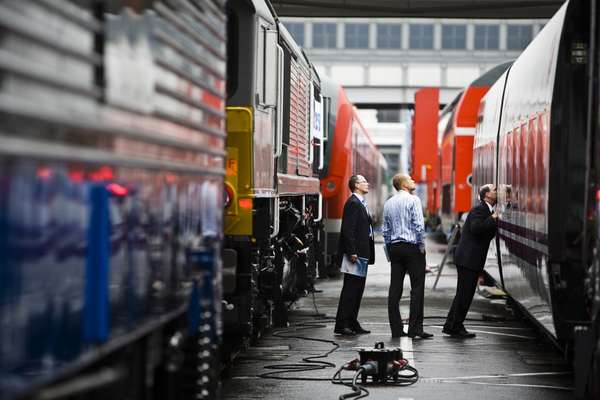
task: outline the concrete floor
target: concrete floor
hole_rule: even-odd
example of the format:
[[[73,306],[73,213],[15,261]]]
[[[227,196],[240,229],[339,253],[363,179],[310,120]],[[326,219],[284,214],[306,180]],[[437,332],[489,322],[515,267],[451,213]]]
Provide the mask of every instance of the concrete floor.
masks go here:
[[[333,335],[333,317],[336,311],[342,281],[338,279],[319,281],[316,288],[321,292],[303,299],[293,306],[290,328],[270,332],[240,355],[228,378],[223,380],[222,399],[336,399],[342,394],[351,392],[350,388],[332,384],[330,380],[337,367],[357,357],[357,347],[373,347],[375,342],[383,341],[386,347],[400,347],[412,366],[418,369],[420,378],[416,384],[406,387],[366,386],[370,393],[369,399],[419,400],[438,399],[542,399],[547,400],[572,399],[573,378],[571,368],[558,351],[545,340],[528,321],[517,320],[507,311],[504,300],[490,300],[476,293],[466,324],[467,329],[477,334],[476,339],[462,340],[447,337],[440,332],[455,291],[456,271],[452,265],[446,265],[436,291],[431,290],[436,274],[427,274],[425,300],[425,330],[436,335],[432,340],[391,339],[387,314],[387,294],[389,283],[389,266],[384,257],[382,243],[376,245],[376,264],[370,267],[359,317],[362,325],[373,333],[352,337],[342,337]],[[272,365],[301,363],[302,358],[326,353],[334,348],[333,341],[340,347],[322,360],[330,362],[337,366],[310,371],[279,373],[279,377],[308,378],[315,380],[262,379],[256,375],[274,371],[265,367]],[[427,241],[427,263],[435,267],[441,260],[446,246]],[[407,276],[401,306],[402,318],[408,318],[409,281]],[[326,342],[288,338],[282,336],[300,336],[330,341]],[[495,316],[491,322],[485,316]],[[316,317],[315,306],[321,315]]]

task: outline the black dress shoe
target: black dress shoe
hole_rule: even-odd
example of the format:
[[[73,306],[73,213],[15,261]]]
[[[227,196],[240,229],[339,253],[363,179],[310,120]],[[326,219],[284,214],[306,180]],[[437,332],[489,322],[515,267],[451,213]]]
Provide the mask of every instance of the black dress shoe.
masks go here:
[[[443,327],[442,331],[444,334],[453,335],[457,334],[458,332],[458,331],[445,327]]]
[[[402,331],[402,332],[398,334],[392,333],[392,339],[394,339],[402,337],[407,337],[408,335],[408,334]]]
[[[363,329],[362,327],[358,327],[358,328],[353,329],[356,334],[369,334],[372,332],[369,330]]]
[[[453,334],[452,336],[457,338],[466,339],[475,338],[477,334],[469,332],[463,329]]]
[[[346,327],[344,328],[334,330],[334,333],[339,335],[348,336],[352,336],[356,334],[357,333],[349,328]]]
[[[424,332],[416,333],[412,333],[408,334],[409,337],[414,339],[415,338],[428,339],[433,337],[435,335],[422,331]]]

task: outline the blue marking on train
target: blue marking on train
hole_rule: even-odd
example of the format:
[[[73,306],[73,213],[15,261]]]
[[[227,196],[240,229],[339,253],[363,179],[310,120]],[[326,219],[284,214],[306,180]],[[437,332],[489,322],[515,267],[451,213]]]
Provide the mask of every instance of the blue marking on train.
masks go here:
[[[190,269],[189,273],[202,274],[202,283],[200,287],[198,280],[194,279],[188,306],[188,330],[190,334],[194,334],[198,329],[203,320],[202,311],[210,311],[210,321],[203,321],[209,323],[212,328],[211,336],[214,336],[215,330],[213,325],[214,307],[210,307],[213,302],[213,287],[214,249],[201,249],[199,250],[189,250],[186,252],[187,260],[187,265]]]
[[[210,313],[207,322],[210,326],[210,336],[211,340],[216,340],[215,312],[214,306],[214,302],[212,301],[214,292],[213,287],[213,273],[205,273],[203,276],[202,299],[203,303]]]
[[[104,185],[95,185],[90,188],[89,198],[91,210],[88,231],[88,249],[86,261],[84,317],[84,336],[87,342],[105,342],[109,334],[109,316],[110,312],[109,301],[109,283],[110,231],[109,208],[109,195]]]
[[[201,311],[200,302],[200,292],[197,280],[194,280],[192,290],[190,296],[188,307],[187,315],[188,325],[188,332],[191,336],[197,331],[200,324]]]

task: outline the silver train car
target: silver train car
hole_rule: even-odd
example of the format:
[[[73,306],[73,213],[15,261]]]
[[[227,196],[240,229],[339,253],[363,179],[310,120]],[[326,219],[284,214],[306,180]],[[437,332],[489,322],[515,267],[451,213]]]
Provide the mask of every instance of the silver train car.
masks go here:
[[[0,1],[0,199],[0,399],[9,399],[33,396],[40,398],[214,398],[218,390],[218,352],[221,333],[221,263],[223,182],[225,154],[225,14],[223,1],[9,1]]]
[[[598,171],[600,161],[598,83],[598,10],[596,1],[570,1],[565,3],[538,35],[484,97],[481,104],[474,148],[473,179],[474,187],[495,181],[498,188],[499,229],[495,246],[491,246],[486,269],[502,286],[521,309],[570,355],[574,355],[577,390],[579,398],[585,393],[592,398],[599,398],[598,379],[600,375],[600,336],[598,323],[600,306],[600,273],[598,256],[600,184]]]

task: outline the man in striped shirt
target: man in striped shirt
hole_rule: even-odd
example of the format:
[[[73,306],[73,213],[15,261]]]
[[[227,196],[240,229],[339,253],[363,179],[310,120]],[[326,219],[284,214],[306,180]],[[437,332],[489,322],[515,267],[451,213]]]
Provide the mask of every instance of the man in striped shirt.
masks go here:
[[[391,278],[388,296],[388,315],[393,338],[407,335],[412,338],[430,338],[434,335],[423,331],[424,297],[425,267],[424,223],[422,206],[419,198],[412,194],[416,187],[412,178],[406,174],[398,174],[393,177],[393,186],[399,192],[385,202],[383,216],[383,232],[386,253],[391,263]],[[402,320],[399,308],[399,303],[402,295],[404,278],[408,271],[411,284],[409,325],[408,334],[404,333]]]

